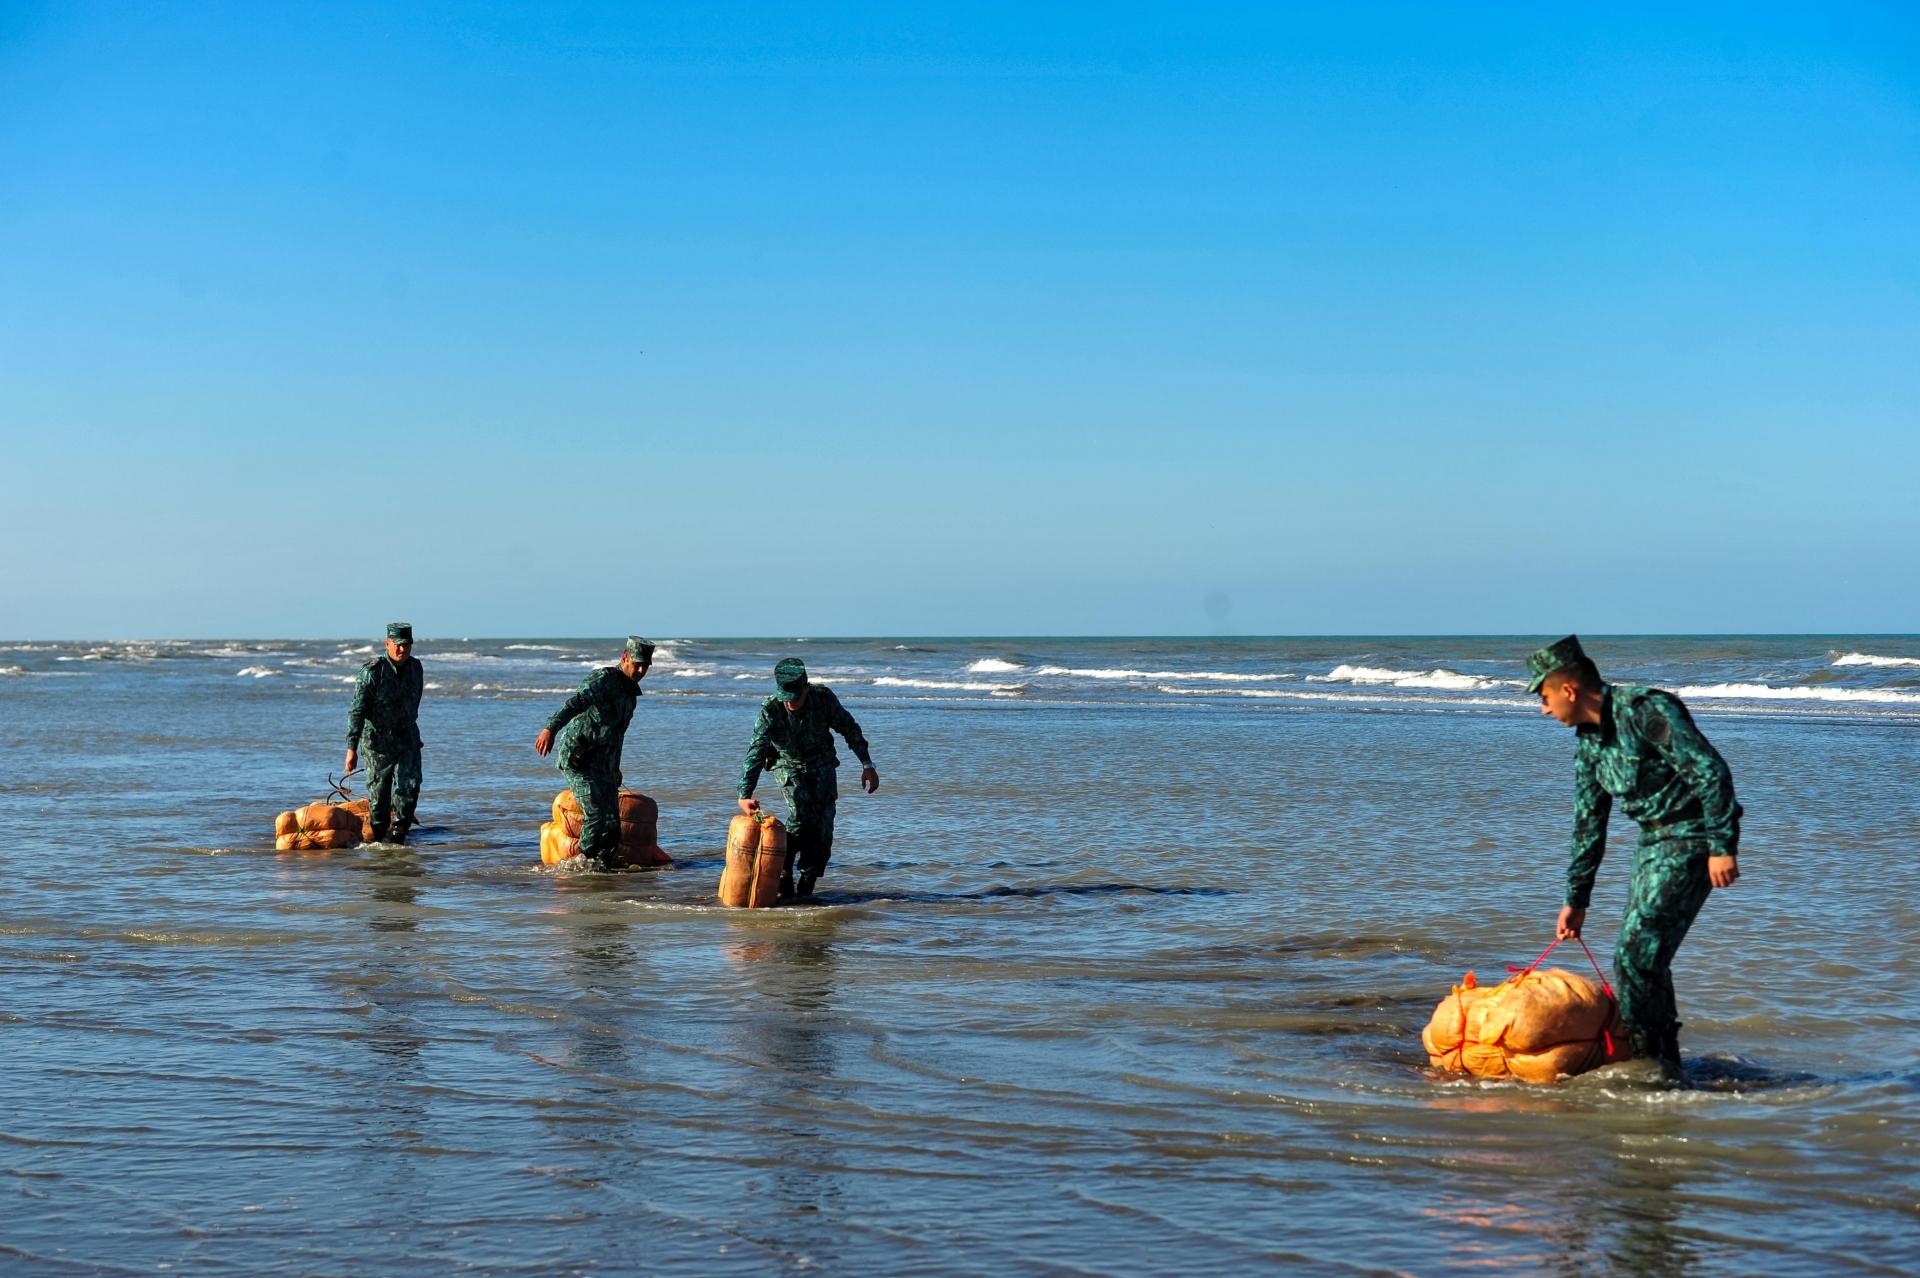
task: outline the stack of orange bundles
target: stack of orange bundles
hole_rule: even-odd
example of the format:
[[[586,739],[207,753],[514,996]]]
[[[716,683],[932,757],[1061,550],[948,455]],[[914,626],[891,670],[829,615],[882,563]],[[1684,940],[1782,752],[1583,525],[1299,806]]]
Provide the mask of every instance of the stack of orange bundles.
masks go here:
[[[658,844],[658,807],[654,800],[640,792],[621,790],[618,796],[620,816],[620,839],[617,849],[606,858],[608,869],[655,868],[672,865],[672,860]],[[578,801],[570,790],[561,790],[553,800],[550,821],[542,824],[540,832],[541,857],[543,864],[551,866],[577,857],[583,817]]]
[[[372,837],[367,823],[370,807],[369,799],[362,798],[343,803],[320,801],[277,815],[275,829],[277,850],[328,850],[355,847]]]

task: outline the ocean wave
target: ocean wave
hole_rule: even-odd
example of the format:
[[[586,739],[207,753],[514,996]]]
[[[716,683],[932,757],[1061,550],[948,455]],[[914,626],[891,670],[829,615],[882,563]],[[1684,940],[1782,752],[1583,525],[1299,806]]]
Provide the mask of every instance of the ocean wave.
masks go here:
[[[1290,673],[1249,673],[1202,671],[1149,671],[1121,668],[1075,668],[1056,666],[1044,666],[1032,672],[1036,676],[1087,678],[1102,680],[1130,680],[1193,679],[1226,682],[1267,682],[1293,679],[1299,677]]]
[[[28,673],[23,667],[16,665],[10,665],[6,666],[0,666],[0,677],[9,676],[24,676]]]
[[[556,645],[534,644],[503,644],[503,650],[545,651],[556,652],[569,651],[565,647]]]
[[[1439,668],[1424,672],[1341,664],[1326,675],[1307,676],[1307,682],[1341,682],[1359,685],[1388,685],[1404,688],[1420,688],[1447,691],[1481,691],[1503,686],[1522,686],[1509,681],[1466,675]]]
[[[673,670],[669,672],[674,678],[707,678],[712,677],[718,672],[710,668],[690,666]]]
[[[1681,698],[1714,699],[1822,701],[1891,704],[1920,704],[1920,694],[1895,692],[1886,690],[1796,686],[1786,687],[1747,683],[1720,683],[1722,684],[1685,686],[1674,690]]]
[[[571,694],[575,689],[568,687],[533,687],[498,685],[483,683],[471,684],[470,692],[497,692],[527,694],[562,695]]]
[[[1019,664],[995,658],[985,658],[974,662],[966,668],[967,673],[983,674],[996,673],[1014,673],[1022,671],[1024,667]]]
[[[1233,697],[1256,699],[1354,704],[1468,706],[1491,707],[1527,707],[1532,703],[1518,698],[1472,697],[1445,697],[1352,692],[1323,692],[1302,690],[1195,688],[1161,685],[1156,690],[1166,694],[1202,697]]]
[[[260,678],[281,676],[283,672],[279,670],[263,666],[249,666],[237,671],[237,677],[245,677]]]
[[[884,676],[872,680],[874,686],[912,688],[932,690],[975,691],[998,693],[1015,693],[1021,691],[1025,685],[1016,683],[966,682],[908,679],[889,676]]]
[[[1831,663],[1834,667],[1920,667],[1920,658],[1885,656],[1853,652],[1835,658]]]
[[[732,676],[736,680],[745,680],[756,679],[762,677],[755,673],[750,672],[746,673],[739,673]]]

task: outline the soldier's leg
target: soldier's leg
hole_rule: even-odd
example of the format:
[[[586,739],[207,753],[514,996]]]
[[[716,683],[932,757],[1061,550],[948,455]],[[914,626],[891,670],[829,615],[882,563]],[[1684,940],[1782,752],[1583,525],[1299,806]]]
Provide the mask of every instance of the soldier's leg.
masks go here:
[[[392,836],[393,842],[404,843],[413,824],[422,781],[421,751],[412,748],[399,756],[394,763],[392,788],[394,809]]]
[[[1679,1023],[1670,964],[1710,891],[1706,865],[1708,849],[1700,843],[1670,842],[1640,845],[1636,851],[1628,902],[1617,945],[1615,960],[1622,1025],[1638,1055],[1655,1058],[1677,1070]]]
[[[825,870],[830,859],[837,797],[837,779],[831,771],[816,775],[809,774],[796,777],[788,796],[797,823],[805,827],[806,837],[795,857],[798,877],[797,888],[799,895],[808,895],[814,883]]]
[[[617,850],[619,844],[618,773],[596,771],[590,773],[568,774],[570,784],[583,812],[580,851],[583,857],[604,865]]]
[[[370,804],[368,823],[373,841],[384,842],[390,833],[392,813],[396,757],[382,755],[368,748],[362,750],[364,761],[366,786]]]

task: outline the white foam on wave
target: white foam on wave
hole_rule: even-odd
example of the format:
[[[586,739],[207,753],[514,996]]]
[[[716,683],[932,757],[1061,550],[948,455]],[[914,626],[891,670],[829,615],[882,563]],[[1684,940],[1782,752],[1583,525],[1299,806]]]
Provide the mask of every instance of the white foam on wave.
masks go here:
[[[1503,686],[1522,686],[1513,682],[1462,674],[1439,668],[1423,672],[1341,664],[1326,675],[1307,676],[1307,682],[1351,683],[1358,685],[1387,685],[1403,688],[1417,688],[1447,691],[1481,691]]]
[[[503,650],[541,651],[561,652],[569,650],[564,647],[555,645],[535,644],[503,644]]]
[[[470,690],[474,692],[497,692],[554,695],[564,695],[572,693],[575,689],[568,687],[549,688],[545,687],[527,687],[474,683]]]
[[[1836,667],[1920,667],[1920,658],[1886,656],[1856,652],[1842,655],[1834,659],[1831,664]]]
[[[1920,704],[1920,694],[1896,692],[1887,690],[1797,686],[1787,687],[1747,683],[1720,683],[1722,684],[1685,686],[1674,691],[1683,698],[1714,699],[1811,701],[1893,704]]]
[[[707,678],[712,677],[717,673],[714,669],[689,666],[671,671],[672,676],[678,678]]]
[[[249,666],[237,671],[237,677],[249,677],[256,678],[277,677],[282,675],[283,671],[263,666]]]
[[[1101,680],[1136,680],[1189,679],[1226,682],[1268,682],[1293,679],[1298,677],[1290,673],[1250,673],[1203,671],[1149,671],[1121,668],[1075,668],[1056,666],[1044,666],[1032,672],[1037,676],[1086,678]]]
[[[747,680],[761,677],[754,673],[750,672],[746,673],[740,673],[733,676],[734,680]]]
[[[1196,688],[1162,685],[1155,689],[1165,694],[1201,697],[1234,697],[1256,699],[1353,704],[1465,706],[1494,707],[1527,707],[1532,703],[1516,698],[1490,697],[1447,697],[1375,693],[1266,689],[1222,688]]]
[[[7,666],[0,666],[0,676],[24,676],[28,673],[23,667],[16,665],[9,665]]]
[[[1020,672],[1025,668],[1020,664],[994,658],[985,658],[974,662],[966,668],[967,673],[982,674],[1000,674]]]
[[[933,690],[962,691],[977,691],[997,693],[1015,693],[1023,689],[1025,685],[972,681],[953,681],[921,680],[884,676],[872,680],[875,686],[910,688]]]

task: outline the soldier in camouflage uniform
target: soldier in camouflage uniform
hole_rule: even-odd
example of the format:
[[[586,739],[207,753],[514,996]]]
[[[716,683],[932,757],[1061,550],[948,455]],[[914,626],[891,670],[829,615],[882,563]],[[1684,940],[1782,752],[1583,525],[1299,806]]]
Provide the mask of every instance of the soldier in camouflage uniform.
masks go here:
[[[1609,813],[1615,798],[1641,828],[1615,960],[1622,1025],[1637,1055],[1657,1060],[1670,1075],[1679,1078],[1678,1019],[1671,973],[1672,960],[1712,888],[1730,887],[1739,877],[1737,857],[1741,811],[1726,762],[1702,734],[1679,698],[1663,690],[1605,683],[1573,635],[1529,655],[1530,692],[1540,695],[1543,712],[1578,731],[1572,860],[1556,933],[1561,939],[1579,937],[1605,845]]]
[[[405,843],[414,820],[422,780],[421,741],[416,720],[424,686],[422,664],[411,656],[413,638],[410,622],[391,622],[386,628],[386,655],[368,660],[359,673],[351,707],[345,771],[353,772],[361,747],[366,751],[366,783],[370,801],[369,823],[374,842]]]
[[[557,762],[582,810],[580,855],[599,865],[618,848],[620,835],[618,796],[622,780],[621,765],[624,737],[641,694],[640,683],[650,667],[656,645],[638,636],[629,636],[618,664],[597,669],[584,679],[575,693],[552,715],[534,743],[542,757],[553,751],[557,733],[560,747]]]
[[[837,758],[831,734],[839,731],[862,764],[861,788],[870,794],[878,790],[879,778],[861,729],[828,686],[810,684],[803,661],[788,657],[775,665],[776,694],[764,699],[745,758],[738,794],[741,810],[753,815],[759,806],[753,795],[763,768],[772,767],[783,788],[789,808],[789,869],[780,886],[783,894],[807,897],[830,860],[837,793]],[[792,875],[797,864],[797,886]]]

